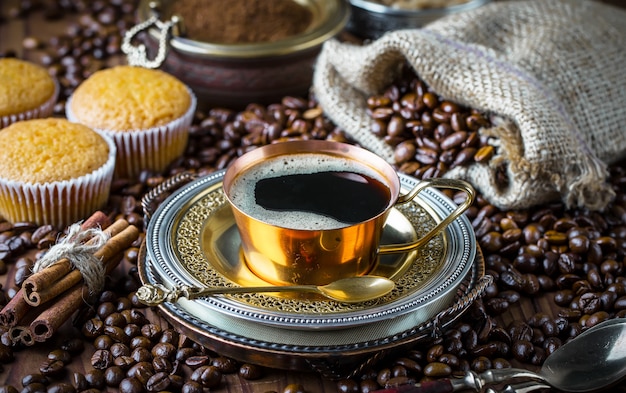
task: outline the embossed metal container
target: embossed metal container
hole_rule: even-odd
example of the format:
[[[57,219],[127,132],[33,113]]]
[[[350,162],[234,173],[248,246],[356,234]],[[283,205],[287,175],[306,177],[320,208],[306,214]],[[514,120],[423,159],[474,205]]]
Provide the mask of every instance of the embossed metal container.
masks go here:
[[[401,29],[419,28],[433,21],[450,14],[472,10],[488,3],[492,0],[470,0],[464,3],[447,7],[423,9],[414,9],[396,8],[388,6],[369,0],[349,0],[351,8],[351,14],[346,29],[353,34],[362,38],[374,39],[379,37],[386,32]]]
[[[167,52],[163,58],[161,68],[179,78],[195,91],[201,107],[220,106],[239,108],[253,102],[264,103],[280,102],[281,98],[288,95],[306,95],[311,84],[314,63],[323,43],[343,30],[349,18],[349,6],[344,0],[301,0],[297,2],[312,12],[312,22],[304,32],[278,41],[247,44],[225,44],[197,41],[185,37],[179,32],[185,30],[177,28],[178,22],[169,10],[176,0],[162,0],[157,4],[153,1],[141,0],[138,9],[138,27],[142,27],[149,32],[143,40],[151,52],[157,51],[161,45]],[[164,28],[166,33],[163,39]]]

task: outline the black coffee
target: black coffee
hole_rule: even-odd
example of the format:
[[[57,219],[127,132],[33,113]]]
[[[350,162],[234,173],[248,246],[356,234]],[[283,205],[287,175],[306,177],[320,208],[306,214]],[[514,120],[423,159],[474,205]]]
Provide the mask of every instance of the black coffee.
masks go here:
[[[324,171],[313,173],[291,174],[277,177],[260,179],[255,186],[255,203],[264,208],[273,211],[292,211],[313,213],[325,216],[342,223],[352,224],[364,221],[377,215],[385,210],[390,200],[390,190],[386,185],[371,177],[359,173],[343,171]]]
[[[271,157],[248,168],[237,176],[233,181],[228,192],[230,201],[246,214],[260,221],[280,227],[301,230],[325,230],[341,228],[373,217],[389,206],[391,190],[384,176],[372,168],[348,158],[320,153],[296,153],[283,156]]]

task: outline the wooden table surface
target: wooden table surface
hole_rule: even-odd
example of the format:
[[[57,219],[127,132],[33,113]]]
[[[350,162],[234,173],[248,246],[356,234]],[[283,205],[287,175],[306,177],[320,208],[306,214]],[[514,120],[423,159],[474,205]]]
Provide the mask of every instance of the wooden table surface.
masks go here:
[[[0,24],[0,53],[12,50],[17,52],[18,57],[31,60],[37,63],[40,61],[41,51],[23,49],[24,37],[35,37],[43,41],[65,30],[68,24],[75,16],[70,15],[55,21],[46,20],[40,12],[33,12],[26,18],[8,18]],[[221,388],[211,390],[216,393],[259,392],[276,391],[280,392],[288,384],[295,383],[300,384],[310,393],[332,392],[337,391],[336,382],[319,376],[318,374],[270,370],[261,380],[247,381],[235,375],[226,375]],[[76,331],[68,325],[58,332],[54,342],[37,344],[31,347],[17,351],[13,362],[4,365],[4,369],[0,374],[0,384],[11,384],[20,388],[23,375],[36,372],[50,350],[55,348],[55,343],[65,337],[72,337],[76,335]],[[556,309],[553,303],[545,297],[530,298],[526,297],[517,305],[498,317],[505,323],[514,320],[526,320],[537,311],[554,313]],[[74,359],[68,367],[72,370],[83,372],[91,368],[90,359],[93,349],[88,343],[88,347],[79,358]],[[20,0],[1,0],[0,5],[0,15],[8,15],[9,9],[19,4]],[[165,327],[167,323],[152,311],[146,310],[149,318]],[[0,279],[6,281],[12,274],[11,268],[8,273]],[[622,5],[622,1],[610,1],[614,4]]]

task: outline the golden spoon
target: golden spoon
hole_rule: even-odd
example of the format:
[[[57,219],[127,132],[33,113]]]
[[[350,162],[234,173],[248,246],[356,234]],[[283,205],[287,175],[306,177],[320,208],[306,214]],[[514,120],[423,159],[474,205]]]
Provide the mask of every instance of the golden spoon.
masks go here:
[[[218,294],[285,292],[307,292],[320,294],[335,301],[346,303],[357,303],[372,300],[383,296],[391,291],[395,285],[393,281],[385,277],[366,275],[340,279],[325,285],[260,286],[254,287],[216,287],[212,288],[183,286],[176,288],[169,289],[160,284],[145,284],[137,290],[136,295],[141,302],[149,306],[155,306],[165,302],[175,302],[180,298],[195,299],[201,297]]]

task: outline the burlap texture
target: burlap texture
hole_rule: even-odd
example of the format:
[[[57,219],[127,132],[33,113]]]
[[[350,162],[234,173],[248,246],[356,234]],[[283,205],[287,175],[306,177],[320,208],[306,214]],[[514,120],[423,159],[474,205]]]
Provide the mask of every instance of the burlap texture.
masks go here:
[[[370,132],[372,121],[366,111],[366,97],[380,93],[391,84],[400,63],[408,62],[423,81],[444,98],[484,111],[501,120],[496,127],[480,132],[495,136],[497,154],[489,164],[474,164],[449,171],[445,176],[467,179],[493,204],[504,209],[525,208],[561,198],[569,207],[586,207],[593,210],[603,210],[615,194],[607,182],[607,165],[626,158],[626,12],[611,6],[589,1],[564,0],[496,1],[473,11],[446,17],[423,28],[391,32],[370,43],[358,45],[333,40],[326,43],[317,61],[313,85],[314,93],[328,117],[353,136],[360,144],[393,162],[393,149]],[[507,167],[508,186],[496,183],[495,167],[503,164]]]

